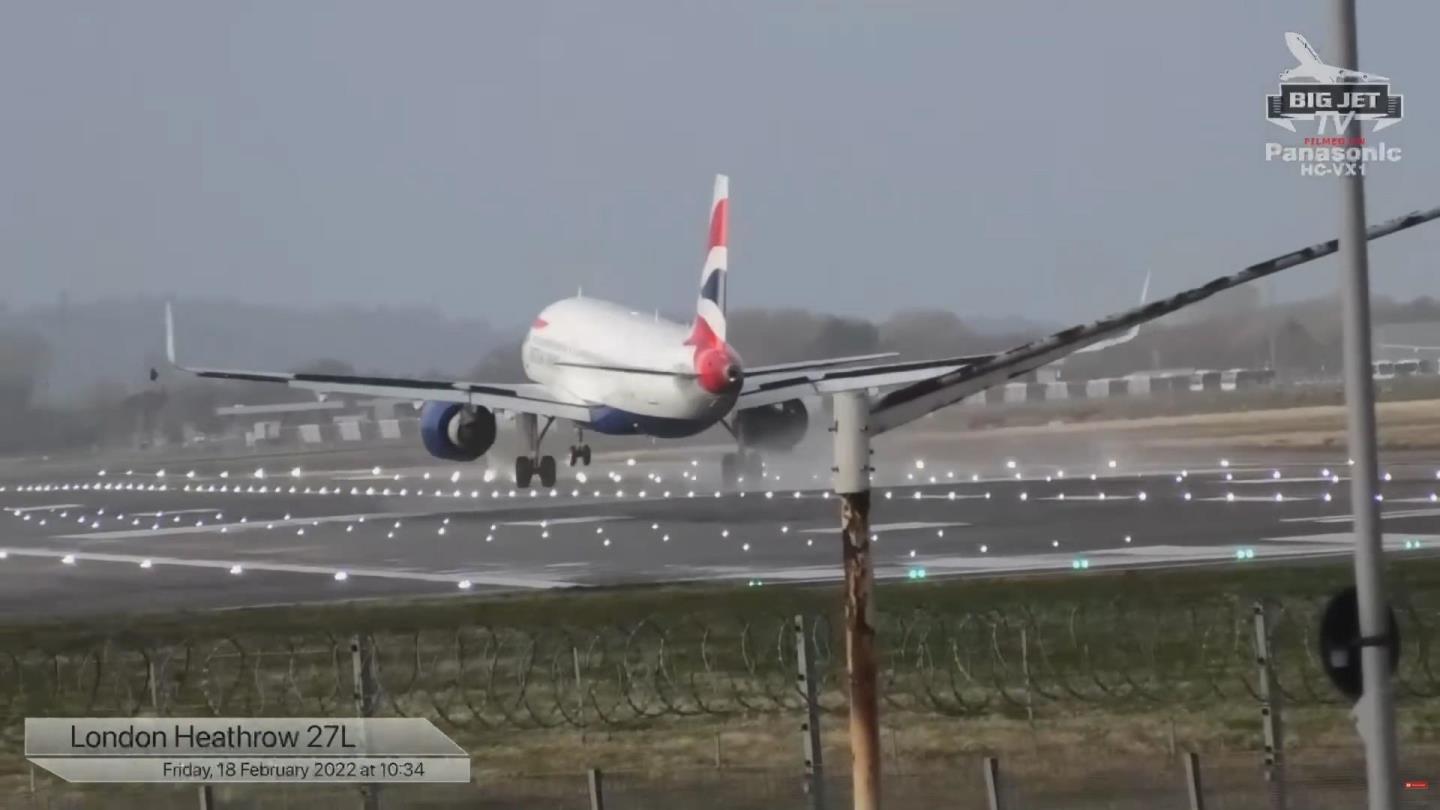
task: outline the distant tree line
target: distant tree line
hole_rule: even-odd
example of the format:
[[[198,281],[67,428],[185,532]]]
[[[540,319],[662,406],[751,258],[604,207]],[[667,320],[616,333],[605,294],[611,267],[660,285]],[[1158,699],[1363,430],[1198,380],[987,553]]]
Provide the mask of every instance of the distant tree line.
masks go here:
[[[90,380],[83,395],[56,406],[40,394],[56,358],[51,344],[38,330],[0,325],[0,453],[10,454],[128,442],[140,434],[158,434],[178,442],[186,425],[205,433],[219,429],[218,406],[303,401],[314,396],[288,387],[257,383],[219,383],[170,373],[152,351],[146,368],[125,369],[123,377]],[[1200,306],[1144,327],[1136,340],[1096,353],[1071,356],[1061,367],[1062,376],[1073,378],[1110,376],[1148,369],[1270,367],[1292,375],[1337,372],[1340,360],[1339,303],[1329,298],[1265,306],[1254,289],[1220,295]],[[940,310],[906,310],[879,321],[789,309],[734,311],[730,317],[730,338],[749,366],[846,355],[894,352],[905,358],[945,357],[1003,350],[1051,331],[1031,324],[1006,333],[973,328],[960,316]],[[433,347],[407,374],[429,378],[506,382],[523,381],[519,335],[492,334],[478,360],[465,367],[463,343]],[[1425,296],[1405,302],[1377,297],[1373,307],[1376,324],[1440,321],[1440,300]],[[331,357],[295,366],[290,370],[337,374],[356,373],[354,363]],[[453,369],[436,368],[435,361],[454,361]],[[159,370],[155,381],[145,374],[151,364]]]

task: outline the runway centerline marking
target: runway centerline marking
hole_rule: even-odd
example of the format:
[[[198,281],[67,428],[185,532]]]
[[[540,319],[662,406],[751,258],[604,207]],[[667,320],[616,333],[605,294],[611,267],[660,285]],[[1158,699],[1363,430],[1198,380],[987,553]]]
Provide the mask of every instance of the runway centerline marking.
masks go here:
[[[903,522],[872,524],[870,528],[872,532],[877,533],[918,530],[937,528],[965,527],[973,525],[967,522],[930,522],[913,521],[909,522]],[[829,534],[839,532],[839,527],[812,528],[799,530],[797,534]]]
[[[138,564],[148,559],[155,567],[168,566],[229,570],[238,563],[248,572],[262,572],[315,574],[330,577],[338,570],[345,570],[350,577],[363,577],[454,584],[461,579],[466,579],[477,585],[533,589],[549,589],[573,587],[578,583],[523,574],[501,575],[459,570],[454,573],[444,573],[367,568],[352,568],[340,563],[328,565],[292,564],[245,559],[210,559],[82,552],[62,552],[12,548],[6,550],[9,555],[57,560],[67,554],[77,563],[92,562]]]

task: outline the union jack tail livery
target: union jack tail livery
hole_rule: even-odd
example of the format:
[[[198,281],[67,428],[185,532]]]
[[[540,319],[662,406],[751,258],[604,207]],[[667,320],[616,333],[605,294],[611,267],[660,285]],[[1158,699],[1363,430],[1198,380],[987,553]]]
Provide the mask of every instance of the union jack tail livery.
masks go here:
[[[716,176],[711,210],[707,252],[702,273],[700,290],[690,343],[699,347],[711,347],[723,345],[726,340],[726,279],[728,263],[728,237],[729,177],[722,174]]]

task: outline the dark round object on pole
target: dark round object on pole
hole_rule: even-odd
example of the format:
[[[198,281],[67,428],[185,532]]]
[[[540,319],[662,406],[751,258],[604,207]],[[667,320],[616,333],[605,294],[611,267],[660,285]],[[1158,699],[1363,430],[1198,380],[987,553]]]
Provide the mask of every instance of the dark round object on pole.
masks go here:
[[[1366,639],[1361,635],[1357,593],[1355,587],[1348,587],[1331,598],[1322,616],[1320,628],[1320,652],[1322,665],[1327,675],[1339,690],[1353,701],[1358,700],[1363,694],[1363,682],[1361,652],[1362,646],[1385,646],[1389,649],[1390,668],[1393,675],[1399,661],[1400,643],[1398,625],[1393,608],[1388,608],[1388,627],[1383,638]]]

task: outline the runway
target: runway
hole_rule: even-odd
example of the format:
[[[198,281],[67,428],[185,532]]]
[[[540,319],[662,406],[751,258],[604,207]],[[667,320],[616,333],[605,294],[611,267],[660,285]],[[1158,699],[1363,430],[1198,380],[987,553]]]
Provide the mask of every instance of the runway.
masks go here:
[[[838,503],[826,490],[824,462],[774,459],[764,481],[747,482],[744,494],[717,493],[713,449],[598,456],[594,467],[564,471],[555,491],[515,491],[507,479],[472,465],[430,464],[409,453],[313,455],[111,468],[97,462],[12,466],[0,471],[0,615],[10,618],[229,607],[403,595],[437,595],[484,591],[536,591],[638,583],[727,582],[757,586],[839,578]],[[1251,452],[1235,458],[1172,455],[1131,458],[970,458],[964,465],[894,447],[876,452],[873,527],[879,578],[904,579],[1222,563],[1228,564],[1349,554],[1348,463],[1331,454]],[[1422,554],[1440,547],[1439,458],[1409,452],[1384,458],[1384,531],[1392,554]]]

